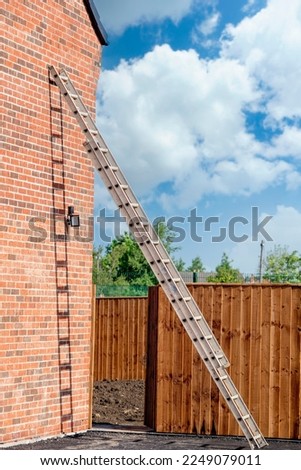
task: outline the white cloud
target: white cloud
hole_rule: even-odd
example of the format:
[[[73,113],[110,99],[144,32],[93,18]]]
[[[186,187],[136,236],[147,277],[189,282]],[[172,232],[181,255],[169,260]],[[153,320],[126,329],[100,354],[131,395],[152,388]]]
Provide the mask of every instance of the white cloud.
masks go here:
[[[266,147],[255,139],[254,135],[247,132],[243,110],[247,105],[258,101],[259,95],[256,89],[256,84],[244,66],[235,60],[222,58],[209,61],[202,60],[194,50],[184,51],[174,51],[167,45],[157,47],[141,59],[130,62],[123,61],[115,70],[103,72],[98,91],[102,97],[98,116],[99,124],[113,151],[133,186],[141,195],[148,196],[160,183],[169,182],[173,185],[174,194],[161,194],[160,201],[167,208],[173,205],[186,207],[197,202],[204,193],[247,194],[264,189],[268,185],[282,181],[291,170],[289,163],[261,157],[266,153]]]
[[[216,12],[210,16],[200,23],[197,28],[198,32],[205,36],[211,35],[215,30],[219,23],[220,17],[220,13]]]
[[[263,3],[266,3],[267,0],[247,0],[246,4],[243,6],[242,11],[247,13],[254,12],[254,10],[258,9],[263,6]]]
[[[227,40],[224,40],[222,56],[226,59],[236,59],[247,68],[248,72],[258,80],[265,92],[264,98],[266,111],[271,121],[279,122],[284,118],[293,118],[301,115],[301,83],[299,79],[301,67],[299,61],[301,37],[301,0],[291,0],[287,2],[281,0],[269,0],[267,6],[252,17],[247,17],[236,26],[228,25],[226,33]]]
[[[274,216],[267,224],[265,228],[272,240],[273,241],[268,241],[264,240],[264,256],[266,256],[268,252],[273,250],[276,245],[288,247],[289,251],[295,250],[300,252],[301,226],[301,212],[291,206],[278,205],[274,214],[268,214]],[[230,251],[230,258],[235,259],[235,265],[244,273],[249,273],[258,274],[259,263],[260,247],[261,238],[256,242],[252,241],[251,237],[245,242],[236,244]],[[259,220],[263,220],[267,214],[262,214]]]
[[[111,33],[120,34],[129,26],[135,26],[142,23],[157,22],[168,18],[176,23],[182,18],[190,12],[196,0],[137,0],[93,0],[99,11],[100,18],[105,28]]]
[[[288,245],[290,248],[290,250],[296,250],[300,251],[301,227],[301,213],[295,208],[291,206],[290,207],[282,205],[279,205],[275,214],[271,220],[269,224],[269,232],[273,240],[273,244]]]
[[[268,148],[267,152],[266,152],[268,156],[277,157],[293,157],[301,161],[301,129],[294,125],[290,126],[285,125],[283,129],[281,134],[276,136],[272,140],[272,146]]]
[[[115,210],[116,206],[108,190],[104,185],[98,174],[96,174],[95,177],[94,189],[95,207],[96,215],[101,209],[106,208],[110,210]]]
[[[175,207],[188,207],[197,203],[204,194],[237,194],[248,195],[278,184],[286,184],[288,188],[295,188],[300,184],[301,178],[298,168],[301,152],[301,131],[298,124],[301,114],[301,83],[298,79],[300,68],[298,59],[301,40],[301,0],[292,0],[288,3],[281,0],[269,0],[268,5],[255,15],[244,19],[236,26],[228,26],[222,42],[221,56],[211,60],[202,60],[194,50],[174,51],[167,45],[158,46],[143,57],[130,62],[122,61],[116,69],[104,71],[101,76],[99,87],[99,97],[98,122],[103,133],[135,191],[142,197],[160,202],[165,210]],[[268,130],[275,128],[277,133],[270,143],[260,141],[247,127],[245,111],[256,113],[257,109],[267,114],[265,124]],[[180,4],[183,11],[190,8],[192,2],[173,2],[175,15]],[[169,183],[171,189],[157,196],[156,189],[161,183]],[[159,2],[152,2],[151,19],[159,7]],[[138,14],[137,3],[131,2],[128,10]],[[162,5],[161,14],[167,14]]]
[[[195,27],[192,31],[191,35],[192,43],[197,45],[201,45],[202,47],[207,49],[220,46],[215,38],[209,38],[215,31],[219,23],[221,16],[219,12],[215,11],[204,20],[197,25]]]

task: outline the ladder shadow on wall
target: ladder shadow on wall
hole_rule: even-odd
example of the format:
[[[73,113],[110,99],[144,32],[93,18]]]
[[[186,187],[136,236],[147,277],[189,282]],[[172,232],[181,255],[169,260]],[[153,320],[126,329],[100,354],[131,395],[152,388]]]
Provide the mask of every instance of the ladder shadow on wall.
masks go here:
[[[54,82],[49,78],[50,137],[51,147],[51,167],[52,189],[52,208],[50,216],[51,238],[53,243],[55,270],[56,302],[57,337],[59,398],[61,429],[61,433],[74,432],[74,427],[73,419],[72,366],[71,335],[70,312],[70,289],[68,271],[68,228],[66,222],[65,170],[63,110],[61,95],[60,91]]]

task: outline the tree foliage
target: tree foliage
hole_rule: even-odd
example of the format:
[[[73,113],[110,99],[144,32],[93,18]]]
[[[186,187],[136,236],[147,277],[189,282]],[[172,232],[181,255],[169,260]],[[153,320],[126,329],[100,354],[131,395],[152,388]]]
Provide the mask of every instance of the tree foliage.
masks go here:
[[[243,277],[239,270],[231,266],[232,261],[230,261],[228,255],[225,253],[223,253],[220,264],[216,267],[215,271],[216,271],[214,275],[208,277],[207,282],[225,283],[239,283],[243,281]]]
[[[116,238],[104,248],[102,247],[94,248],[93,253],[93,283],[98,285],[133,286],[147,286],[156,285],[158,282],[143,254],[140,248],[132,235],[127,232]],[[166,249],[169,254],[175,252],[178,248],[173,245],[174,233],[163,222],[159,222],[154,228]]]
[[[171,254],[179,250],[179,247],[175,246],[174,245],[174,240],[176,235],[174,231],[168,227],[166,223],[162,221],[158,221],[158,222],[154,224],[154,229],[168,253]]]
[[[301,283],[301,259],[300,254],[296,251],[289,252],[287,248],[280,245],[276,245],[273,250],[269,252],[264,261],[264,273],[263,277],[264,279],[274,283]]]
[[[173,259],[175,266],[179,272],[183,272],[186,271],[185,265],[185,261],[181,258],[177,259]]]
[[[94,263],[93,264],[93,283],[100,285],[144,285],[149,286],[157,283],[156,279],[151,270],[138,245],[131,234],[125,233],[115,239],[108,245],[105,250],[101,247],[97,249],[95,248],[93,252]]]
[[[200,272],[206,271],[203,263],[200,257],[198,256],[196,256],[196,257],[192,259],[191,264],[187,269],[187,271]]]

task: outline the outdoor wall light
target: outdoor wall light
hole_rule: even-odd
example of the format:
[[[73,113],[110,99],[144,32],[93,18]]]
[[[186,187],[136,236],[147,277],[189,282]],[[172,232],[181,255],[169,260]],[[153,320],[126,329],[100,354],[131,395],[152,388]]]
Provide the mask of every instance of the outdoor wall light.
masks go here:
[[[68,225],[75,228],[78,227],[80,227],[80,219],[79,215],[75,214],[74,213],[74,208],[73,206],[69,206],[68,209],[68,213],[67,218],[66,220]]]

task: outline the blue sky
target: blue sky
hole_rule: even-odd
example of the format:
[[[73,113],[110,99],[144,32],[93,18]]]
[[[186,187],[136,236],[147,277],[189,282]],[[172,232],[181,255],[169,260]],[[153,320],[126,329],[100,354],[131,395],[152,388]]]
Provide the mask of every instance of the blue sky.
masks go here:
[[[180,249],[177,253],[188,265],[194,256],[200,256],[207,270],[213,270],[225,251],[233,261],[233,265],[246,273],[257,273],[259,264],[260,244],[264,240],[265,254],[279,244],[301,252],[300,160],[301,156],[301,64],[299,48],[301,41],[301,0],[152,0],[94,0],[102,22],[108,34],[110,45],[103,49],[102,67],[97,96],[97,124],[149,218],[164,217],[166,221],[174,220]],[[115,207],[101,181],[97,177],[95,189],[95,214],[105,207],[107,216],[113,216]],[[95,228],[95,244],[101,244],[97,222]],[[110,235],[114,227],[108,225],[106,231]]]

